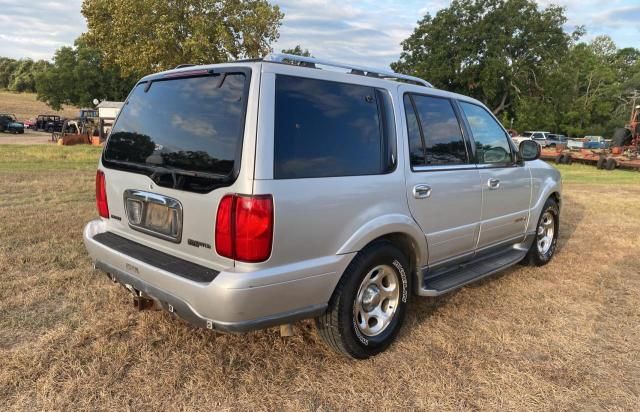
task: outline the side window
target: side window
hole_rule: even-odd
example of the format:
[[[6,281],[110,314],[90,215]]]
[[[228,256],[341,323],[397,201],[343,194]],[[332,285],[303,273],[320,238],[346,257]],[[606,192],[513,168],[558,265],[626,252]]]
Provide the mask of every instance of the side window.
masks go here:
[[[408,136],[409,142],[410,160],[411,166],[421,166],[425,165],[426,161],[422,136],[414,108],[413,109],[413,104],[409,95],[404,95],[404,104],[407,122]]]
[[[478,163],[484,164],[511,163],[513,158],[507,135],[497,121],[482,107],[474,104],[460,101],[460,104],[471,129],[476,148]]]
[[[410,144],[414,146],[418,144],[423,145],[424,158],[414,157],[414,153],[418,153],[417,149],[411,148],[411,154],[412,166],[431,165],[452,165],[468,163],[467,150],[459,123],[451,102],[446,98],[418,95],[407,95],[404,100],[407,107],[407,100],[412,100],[416,111],[413,115],[417,120],[417,128],[421,136],[419,140],[415,135],[416,126],[412,126],[411,111],[407,110]]]
[[[384,122],[381,113],[385,113],[385,99],[382,92],[371,87],[328,81],[280,75],[276,76],[275,106],[274,155],[274,178],[282,179],[383,174],[390,171],[393,167],[391,150],[393,145],[388,143],[385,137],[389,134],[390,122]]]

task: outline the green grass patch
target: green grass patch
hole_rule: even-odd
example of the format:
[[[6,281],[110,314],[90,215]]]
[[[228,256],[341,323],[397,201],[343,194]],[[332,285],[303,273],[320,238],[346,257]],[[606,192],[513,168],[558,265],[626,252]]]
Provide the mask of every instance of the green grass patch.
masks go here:
[[[552,164],[561,172],[562,178],[564,183],[606,184],[604,185],[631,184],[640,185],[640,172],[634,170],[618,169],[611,171],[597,169],[595,166],[575,163],[571,165],[560,165]]]
[[[0,145],[0,171],[7,172],[18,171],[48,171],[71,170],[85,170],[97,167],[102,148],[88,145],[63,146],[53,145]]]

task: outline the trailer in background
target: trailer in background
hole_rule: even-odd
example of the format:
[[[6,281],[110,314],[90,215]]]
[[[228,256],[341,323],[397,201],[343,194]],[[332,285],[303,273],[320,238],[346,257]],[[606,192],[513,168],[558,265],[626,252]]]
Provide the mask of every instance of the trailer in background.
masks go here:
[[[99,140],[98,144],[102,144],[108,136],[112,128],[116,118],[124,103],[122,102],[106,101],[106,100],[97,104],[99,123]]]

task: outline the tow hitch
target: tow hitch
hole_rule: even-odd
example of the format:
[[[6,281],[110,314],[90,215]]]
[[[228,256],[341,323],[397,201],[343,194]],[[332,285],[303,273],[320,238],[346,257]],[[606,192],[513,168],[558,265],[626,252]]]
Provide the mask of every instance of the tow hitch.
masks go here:
[[[133,305],[138,311],[151,310],[160,310],[161,308],[159,304],[153,299],[144,295],[143,292],[135,288],[129,284],[120,284],[133,295]],[[109,278],[114,282],[119,283],[117,279],[112,274],[108,274]]]
[[[137,311],[150,310],[156,309],[156,305],[154,300],[141,296],[134,296],[133,299],[133,306],[139,310]]]

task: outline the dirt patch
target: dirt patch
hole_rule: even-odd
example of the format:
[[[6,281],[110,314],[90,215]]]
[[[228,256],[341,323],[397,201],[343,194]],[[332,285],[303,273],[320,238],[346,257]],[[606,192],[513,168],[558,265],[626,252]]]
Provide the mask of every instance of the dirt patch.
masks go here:
[[[0,133],[0,144],[21,144],[25,145],[42,144],[54,144],[51,139],[51,133],[34,131],[35,130],[26,129],[24,134],[20,134]]]
[[[79,108],[65,105],[61,111],[55,111],[44,103],[37,100],[36,94],[32,93],[17,93],[5,91],[0,91],[0,112],[15,114],[18,120],[22,121],[36,118],[39,114],[53,114],[68,118],[77,117]]]

